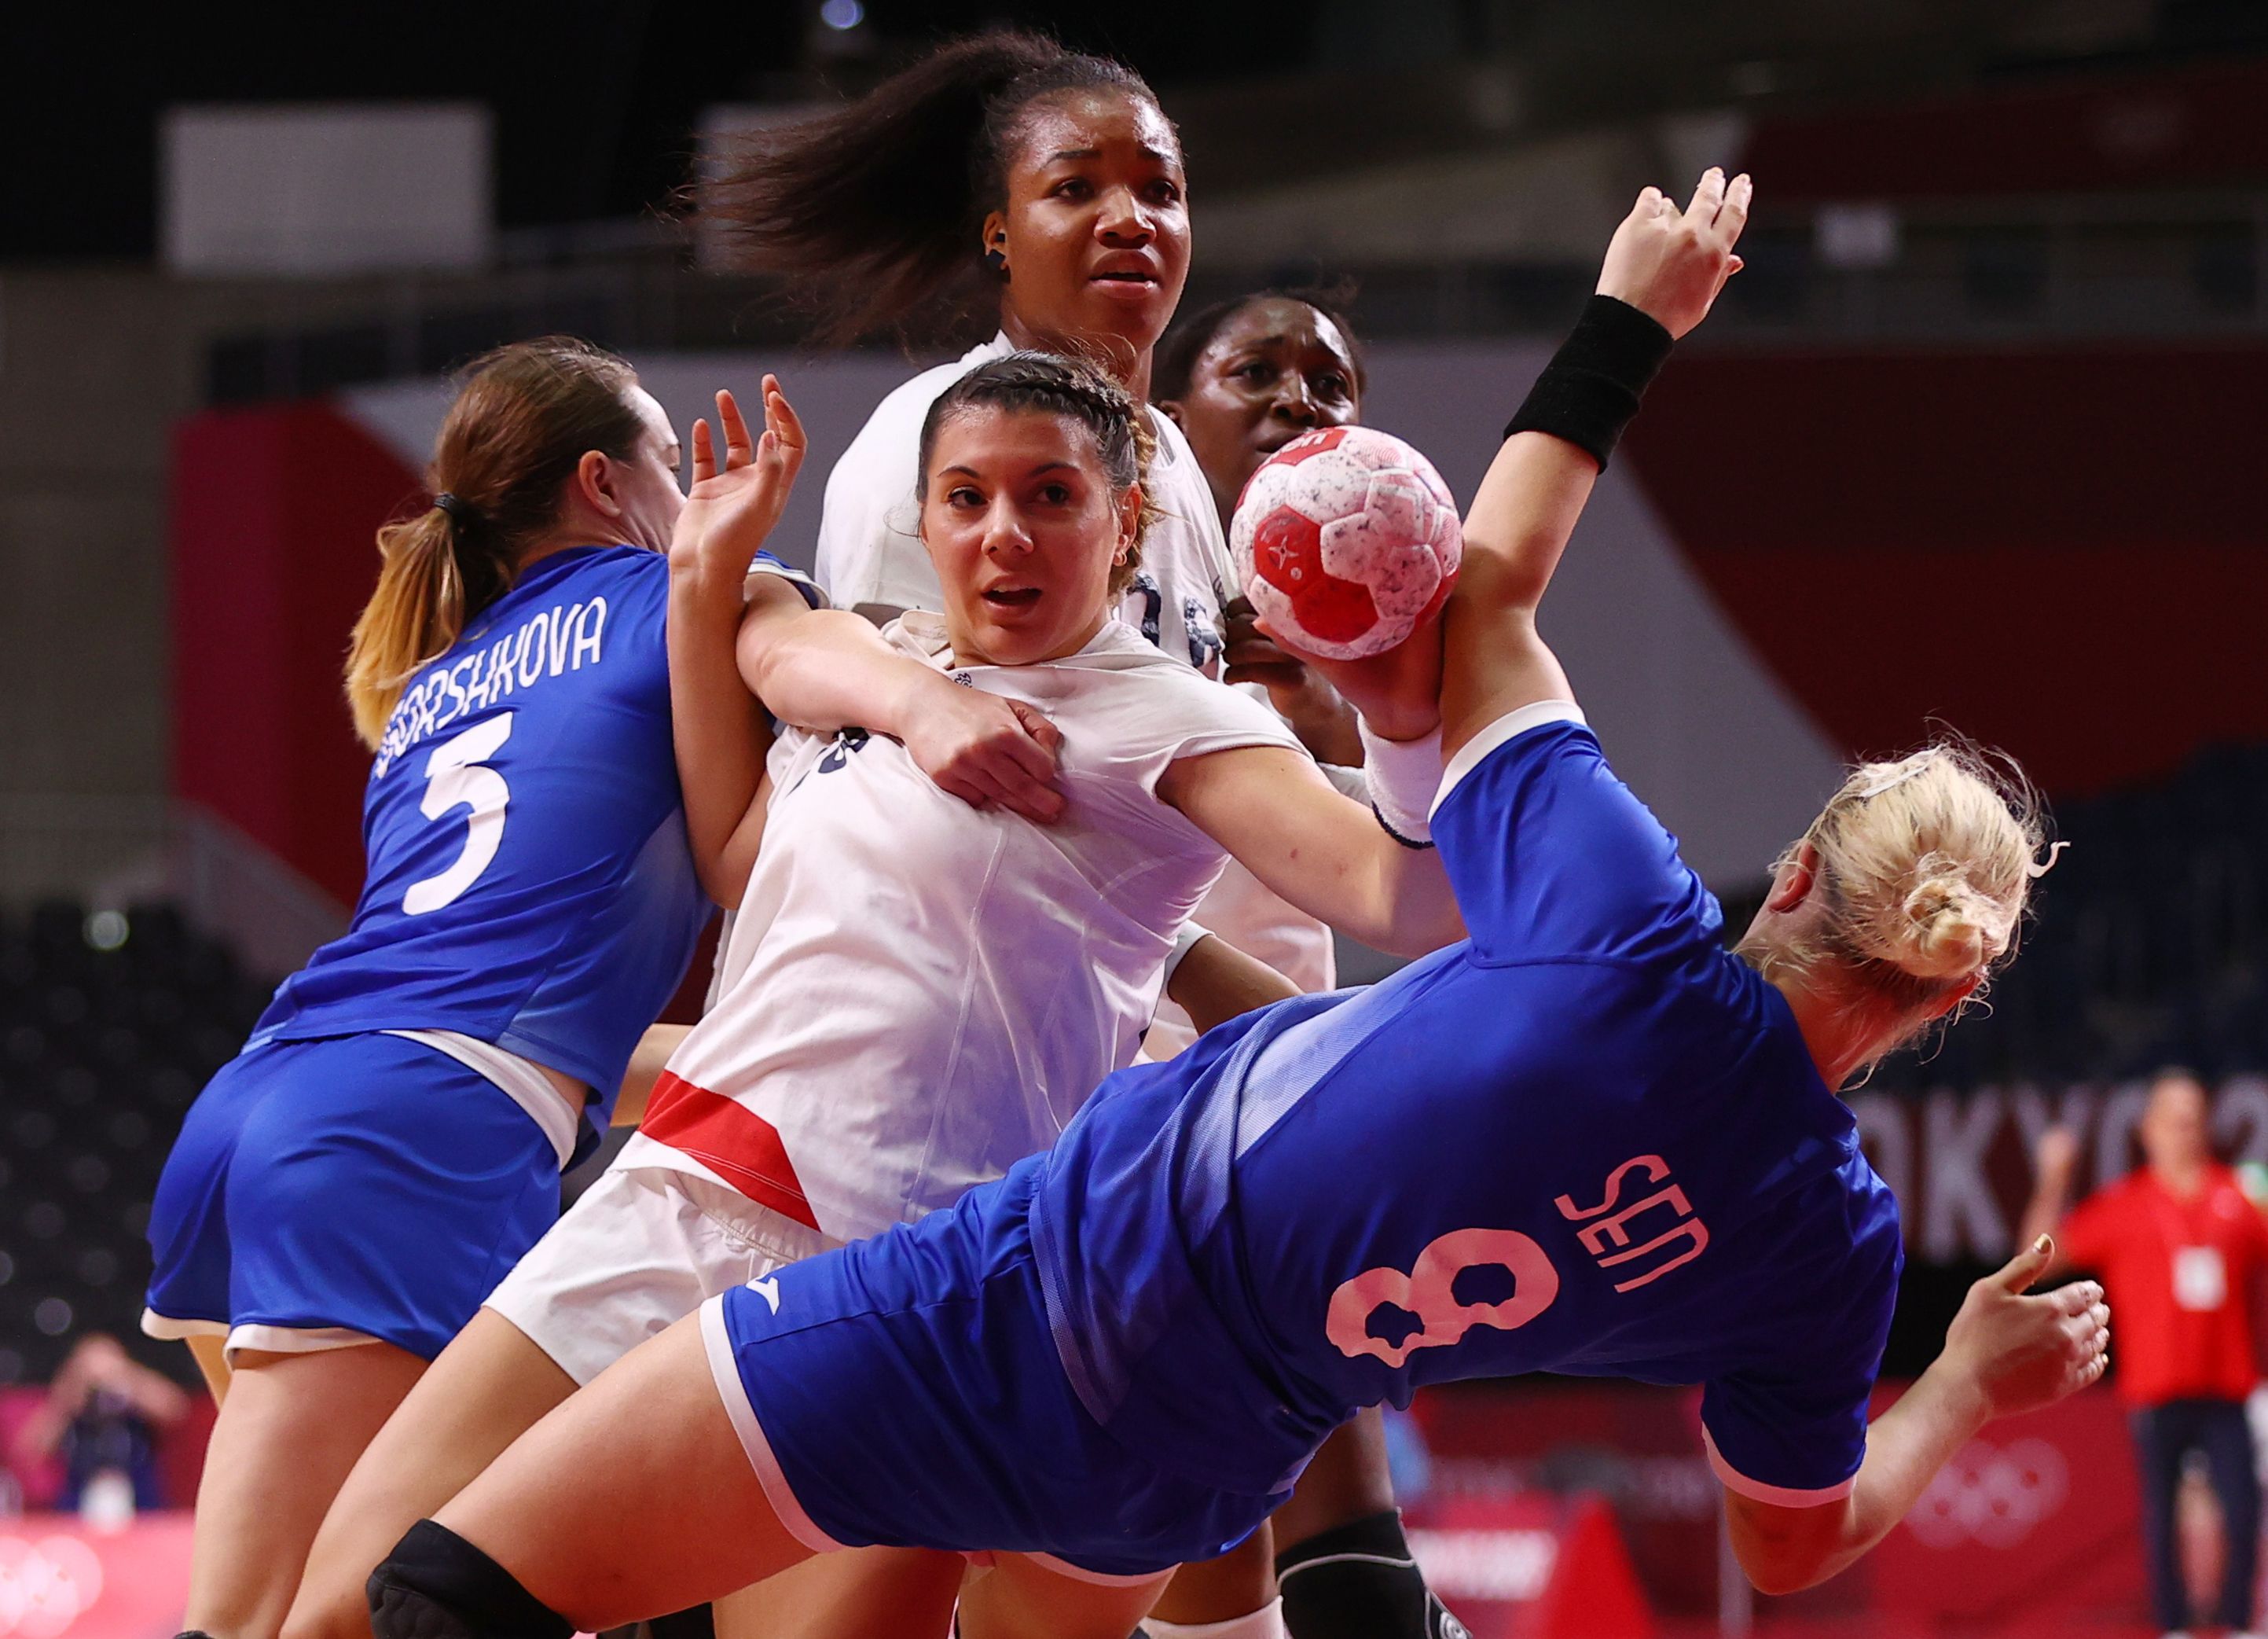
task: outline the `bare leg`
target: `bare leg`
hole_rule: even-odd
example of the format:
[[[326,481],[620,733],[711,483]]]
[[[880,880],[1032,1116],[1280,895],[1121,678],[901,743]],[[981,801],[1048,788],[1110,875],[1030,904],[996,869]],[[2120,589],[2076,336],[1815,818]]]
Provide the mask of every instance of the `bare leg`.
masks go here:
[[[1072,1578],[1020,1554],[1002,1554],[993,1569],[971,1580],[964,1588],[960,1601],[960,1630],[962,1639],[1123,1639],[1157,1600],[1172,1572],[1131,1585],[1104,1585]]]
[[[426,1368],[423,1360],[391,1344],[373,1343],[306,1354],[239,1351],[209,1450],[198,1497],[189,1593],[183,1626],[227,1639],[275,1639],[292,1599],[311,1542],[342,1480],[373,1436]]]
[[[1149,1614],[1160,1621],[1189,1625],[1204,1625],[1230,1620],[1263,1609],[1277,1598],[1272,1535],[1269,1524],[1263,1524],[1244,1544],[1213,1560],[1184,1565],[1179,1569]]]
[[[537,1423],[433,1517],[501,1564],[533,1597],[585,1631],[594,1632],[727,1596],[800,1562],[810,1555],[777,1517],[756,1478],[716,1391],[696,1314],[639,1347]]]
[[[871,1547],[814,1556],[777,1576],[714,1603],[714,1621],[718,1639],[947,1639],[966,1563],[962,1556],[934,1550]]]
[[[1388,1474],[1383,1418],[1369,1409],[1345,1424],[1326,1442],[1274,1520],[1280,1551],[1276,1561],[1285,1625],[1295,1639],[1433,1639],[1463,1631],[1429,1589],[1403,1533]]]
[[[184,1340],[217,1406],[225,1403],[231,1372],[225,1358],[225,1339],[214,1336],[192,1336]]]
[[[1278,1544],[1287,1549],[1318,1533],[1395,1508],[1381,1412],[1373,1406],[1361,1411],[1327,1439],[1298,1481],[1291,1498],[1275,1512],[1273,1522]]]
[[[372,1571],[414,1522],[437,1510],[523,1433],[576,1390],[574,1380],[512,1324],[495,1310],[482,1308],[448,1346],[364,1452],[338,1493],[306,1558],[306,1570],[284,1626],[284,1639],[368,1639],[372,1631],[364,1585]]]

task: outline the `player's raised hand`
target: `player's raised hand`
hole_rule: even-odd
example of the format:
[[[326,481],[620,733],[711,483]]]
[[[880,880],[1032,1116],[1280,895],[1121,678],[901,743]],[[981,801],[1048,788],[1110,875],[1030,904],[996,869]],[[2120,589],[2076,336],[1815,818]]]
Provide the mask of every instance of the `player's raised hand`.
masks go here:
[[[1702,178],[1690,203],[1683,209],[1655,188],[1646,188],[1611,240],[1596,290],[1646,312],[1677,338],[1698,325],[1729,277],[1743,265],[1734,248],[1747,219],[1754,189],[1745,173],[1728,181],[1720,167],[1712,167]]]
[[[910,717],[916,726],[902,740],[915,763],[939,787],[980,809],[1004,808],[1041,824],[1052,824],[1065,812],[1065,798],[1053,786],[1062,736],[1053,723],[1034,706],[976,689],[949,683]]]
[[[692,431],[691,486],[673,536],[672,563],[740,576],[779,521],[806,449],[804,429],[773,374],[762,378],[765,430],[754,440],[735,398],[728,390],[717,393],[718,425],[724,440],[724,460],[718,461],[715,438],[706,419],[696,419]]]
[[[1995,1417],[2044,1407],[2098,1380],[2107,1366],[2110,1312],[2100,1287],[2093,1281],[2074,1282],[2043,1295],[2028,1295],[2027,1288],[2053,1264],[2053,1243],[2044,1235],[1996,1274],[1974,1283],[1950,1328],[1940,1364],[1965,1374],[1984,1398]]]
[[[1441,725],[1440,701],[1444,659],[1443,622],[1437,618],[1420,621],[1406,640],[1376,655],[1349,661],[1336,661],[1301,652],[1260,617],[1253,617],[1250,628],[1325,680],[1380,735],[1391,740],[1420,739]]]

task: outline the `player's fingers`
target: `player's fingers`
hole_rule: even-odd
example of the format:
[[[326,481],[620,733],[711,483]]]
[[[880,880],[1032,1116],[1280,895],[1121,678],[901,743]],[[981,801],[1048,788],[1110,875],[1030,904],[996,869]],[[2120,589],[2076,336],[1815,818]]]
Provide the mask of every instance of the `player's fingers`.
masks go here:
[[[2078,1281],[2067,1284],[2045,1295],[2048,1301],[2053,1303],[2061,1313],[2069,1316],[2082,1315],[2102,1302],[2102,1289],[2094,1281]]]
[[[719,423],[725,442],[727,471],[745,465],[754,458],[754,449],[747,425],[733,395],[721,388],[716,395]]]
[[[2021,1250],[1991,1279],[2006,1291],[2021,1294],[2043,1274],[2051,1263],[2053,1256],[2052,1237],[2043,1234],[2029,1246]]]
[[[764,378],[765,403],[768,425],[779,435],[784,444],[800,452],[807,441],[802,424],[775,375],[768,374]]]
[[[1706,229],[1713,223],[1726,198],[1727,186],[1725,173],[1720,166],[1712,166],[1703,173],[1684,214],[1689,222],[1697,227]]]
[[[1296,687],[1301,683],[1305,668],[1300,662],[1287,660],[1273,662],[1235,662],[1226,665],[1222,674],[1223,680],[1232,684],[1256,683],[1265,687]]]
[[[1719,242],[1728,248],[1737,240],[1747,221],[1753,196],[1753,182],[1745,172],[1732,180],[1726,188],[1721,205],[1713,221]]]
[[[693,482],[697,484],[714,476],[716,472],[713,443],[706,418],[697,418],[691,428],[691,474]]]
[[[1045,781],[1032,777],[1028,771],[1012,762],[1005,762],[989,772],[999,794],[1001,805],[1040,824],[1052,824],[1061,818],[1066,805],[1064,797]]]
[[[993,799],[991,794],[983,785],[963,772],[940,772],[934,780],[939,789],[981,811],[991,807]]]
[[[1044,712],[1025,702],[1011,700],[1006,703],[1030,740],[1046,755],[1047,766],[1044,772],[1051,776],[1054,771],[1055,759],[1063,743],[1062,732]]]
[[[1636,221],[1647,221],[1658,214],[1665,197],[1658,188],[1650,185],[1641,189],[1633,205],[1630,218]]]

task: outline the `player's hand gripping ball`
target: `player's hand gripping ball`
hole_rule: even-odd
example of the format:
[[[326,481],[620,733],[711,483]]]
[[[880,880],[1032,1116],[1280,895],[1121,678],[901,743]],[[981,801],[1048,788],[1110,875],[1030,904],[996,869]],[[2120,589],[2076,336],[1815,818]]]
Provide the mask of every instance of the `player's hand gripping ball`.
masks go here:
[[[1247,482],[1232,520],[1229,539],[1245,593],[1270,630],[1291,648],[1327,660],[1349,661],[1391,650],[1438,613],[1454,585],[1462,557],[1462,529],[1454,498],[1427,459],[1403,441],[1374,429],[1345,425],[1307,433],[1268,457]]]

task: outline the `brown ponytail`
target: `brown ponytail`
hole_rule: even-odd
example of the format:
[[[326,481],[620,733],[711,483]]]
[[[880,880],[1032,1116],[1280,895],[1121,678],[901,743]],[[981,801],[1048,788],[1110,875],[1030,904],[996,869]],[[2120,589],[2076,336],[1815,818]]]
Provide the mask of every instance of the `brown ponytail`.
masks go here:
[[[500,347],[468,365],[437,440],[427,484],[441,502],[378,531],[380,577],[353,631],[344,683],[357,735],[375,749],[402,690],[418,668],[450,648],[477,614],[512,588],[523,550],[557,519],[562,487],[589,450],[627,461],[644,427],[628,396],[637,377],[625,360],[576,338],[555,336]]]

